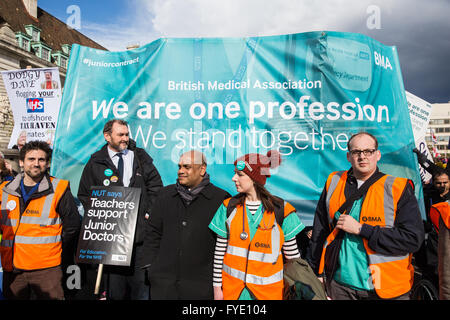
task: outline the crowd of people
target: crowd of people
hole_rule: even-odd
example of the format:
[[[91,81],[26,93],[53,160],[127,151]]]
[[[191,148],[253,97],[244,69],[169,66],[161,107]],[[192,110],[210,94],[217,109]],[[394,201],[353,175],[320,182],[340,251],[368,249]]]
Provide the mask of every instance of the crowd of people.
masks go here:
[[[90,187],[102,185],[140,188],[141,194],[130,266],[104,266],[101,296],[85,295],[84,298],[119,300],[282,300],[284,296],[283,270],[285,263],[303,257],[321,282],[329,300],[409,299],[414,282],[414,260],[420,262],[423,269],[434,274],[439,287],[441,299],[450,299],[450,251],[449,236],[450,218],[448,200],[450,182],[448,172],[437,169],[418,154],[419,162],[433,172],[433,185],[424,187],[427,216],[425,224],[421,216],[412,181],[380,172],[377,165],[381,155],[376,137],[364,131],[349,138],[347,158],[351,169],[330,173],[317,205],[312,228],[305,228],[292,204],[270,193],[265,186],[272,169],[282,165],[281,153],[271,149],[267,154],[250,153],[235,159],[232,179],[237,190],[234,196],[212,183],[207,168],[207,160],[204,154],[195,150],[186,151],[179,157],[177,181],[165,187],[151,156],[130,138],[127,121],[112,119],[105,124],[103,131],[106,144],[91,156],[81,175],[77,197],[86,211],[89,206]],[[6,299],[68,299],[68,294],[64,286],[63,267],[73,264],[82,219],[68,181],[49,176],[51,149],[46,142],[32,141],[20,146],[19,156],[20,172],[16,172],[4,161],[0,161],[1,178],[0,193],[1,262],[3,269],[3,294]],[[83,265],[84,288],[91,288],[95,265]]]

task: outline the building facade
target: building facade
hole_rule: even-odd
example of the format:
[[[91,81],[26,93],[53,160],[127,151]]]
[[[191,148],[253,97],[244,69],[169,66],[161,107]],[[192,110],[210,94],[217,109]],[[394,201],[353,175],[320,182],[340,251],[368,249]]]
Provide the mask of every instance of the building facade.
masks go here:
[[[55,17],[38,7],[38,0],[0,0],[0,71],[9,70],[24,69],[28,67],[35,68],[58,67],[61,79],[61,85],[64,85],[71,47],[74,43],[102,50],[107,50],[100,45],[76,30],[71,28]],[[7,148],[14,124],[13,116],[2,78],[0,76],[0,150]]]
[[[450,137],[450,102],[446,103],[438,103],[432,104],[432,111],[426,137],[426,141],[429,149],[433,155],[433,146],[435,149],[439,155],[437,158],[448,158],[450,155],[449,145]]]

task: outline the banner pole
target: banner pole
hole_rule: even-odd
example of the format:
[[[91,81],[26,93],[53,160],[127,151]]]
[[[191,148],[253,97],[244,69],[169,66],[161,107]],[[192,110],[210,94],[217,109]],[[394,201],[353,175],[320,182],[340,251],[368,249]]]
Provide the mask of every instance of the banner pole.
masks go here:
[[[101,280],[103,269],[103,264],[99,264],[99,266],[97,276],[95,288],[94,293],[95,294],[97,295],[99,292],[99,291]]]

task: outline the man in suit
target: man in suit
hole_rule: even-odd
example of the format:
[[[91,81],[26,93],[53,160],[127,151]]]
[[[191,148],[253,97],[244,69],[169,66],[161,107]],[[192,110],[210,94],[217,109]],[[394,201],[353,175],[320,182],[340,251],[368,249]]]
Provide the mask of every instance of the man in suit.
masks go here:
[[[107,289],[107,299],[118,300],[126,299],[137,300],[145,300],[149,298],[149,289],[145,282],[145,273],[142,268],[144,231],[156,194],[162,186],[161,178],[151,158],[144,149],[137,148],[134,141],[129,138],[129,131],[127,121],[114,119],[106,123],[103,130],[104,137],[107,143],[98,151],[93,154],[84,169],[79,183],[78,197],[86,210],[89,205],[90,186],[121,186],[138,188],[142,189],[135,234],[131,267],[115,266],[107,266],[104,270],[108,276]]]

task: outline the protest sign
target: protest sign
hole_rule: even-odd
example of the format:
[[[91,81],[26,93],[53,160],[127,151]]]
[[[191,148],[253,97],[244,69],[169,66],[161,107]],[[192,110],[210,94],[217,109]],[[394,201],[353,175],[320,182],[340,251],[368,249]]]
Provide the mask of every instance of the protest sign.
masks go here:
[[[426,134],[432,111],[432,105],[426,101],[418,97],[407,91],[405,91],[410,115],[412,128],[416,147],[420,152],[426,155],[429,160],[434,161],[432,156],[427,146],[425,139]],[[427,172],[424,168],[420,166],[419,169],[421,178],[423,182],[428,182],[432,178],[431,174]]]
[[[141,190],[137,188],[113,187],[106,187],[91,187],[91,196],[89,200],[89,204],[84,214],[81,231],[79,238],[76,259],[77,262],[96,264],[121,265],[126,266],[130,266],[136,224]]]
[[[41,68],[39,69],[7,70],[1,72],[10,103],[13,114],[14,122],[14,126],[8,147],[11,148],[18,143],[19,139],[23,141],[39,140],[47,142],[52,148],[54,140],[61,100],[61,86],[58,68]]]
[[[432,111],[432,105],[426,101],[422,99],[407,91],[405,91],[406,96],[408,104],[414,138],[417,142],[421,138],[425,138]]]
[[[102,129],[107,120],[117,118],[128,121],[131,137],[151,155],[165,185],[176,182],[177,165],[180,154],[190,149],[196,149],[205,153],[212,182],[232,194],[236,193],[232,180],[235,158],[247,153],[265,153],[276,148],[284,158],[281,165],[273,171],[265,186],[270,192],[292,203],[305,224],[311,226],[316,205],[328,176],[332,171],[349,169],[350,165],[346,158],[348,138],[363,129],[378,137],[382,157],[379,166],[383,172],[413,180],[416,186],[416,195],[423,211],[422,190],[417,161],[412,151],[415,146],[398,57],[396,49],[360,34],[323,31],[264,37],[238,38],[207,38],[159,39],[140,48],[121,52],[106,52],[76,45],[72,47],[68,73],[56,135],[52,174],[68,179],[76,191],[83,168],[89,157],[104,144]]]

